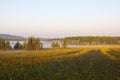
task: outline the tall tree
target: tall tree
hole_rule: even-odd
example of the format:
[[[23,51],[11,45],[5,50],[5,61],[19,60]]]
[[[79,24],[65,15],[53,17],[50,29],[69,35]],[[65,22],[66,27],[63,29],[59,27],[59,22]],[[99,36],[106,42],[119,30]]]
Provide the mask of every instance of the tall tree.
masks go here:
[[[67,39],[64,38],[63,41],[62,47],[65,48],[67,47]]]
[[[0,48],[1,50],[5,50],[5,40],[4,39],[0,39]]]
[[[22,46],[19,42],[18,40],[14,47],[15,50],[20,49],[22,49]]]
[[[5,44],[5,48],[6,50],[10,50],[10,42],[7,40]]]
[[[39,39],[40,38],[31,37],[29,37],[25,45],[25,49],[30,50],[39,50],[40,49],[40,45],[41,43]]]
[[[55,42],[52,42],[51,47],[55,48],[53,47],[55,47]]]
[[[60,48],[60,45],[57,41],[55,44],[55,47]]]

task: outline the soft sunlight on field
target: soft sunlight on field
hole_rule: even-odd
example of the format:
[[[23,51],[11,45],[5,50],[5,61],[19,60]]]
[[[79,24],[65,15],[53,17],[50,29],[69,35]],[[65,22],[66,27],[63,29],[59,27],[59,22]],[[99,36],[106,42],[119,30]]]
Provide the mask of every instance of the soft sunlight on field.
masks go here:
[[[118,46],[105,46],[103,47],[85,47],[75,48],[57,49],[50,49],[34,51],[1,51],[0,54],[0,79],[5,80],[47,80],[89,80],[102,80],[100,79],[107,80],[119,80],[120,74],[120,47]]]
[[[116,57],[112,55],[109,54],[110,48],[100,48],[100,49],[104,55],[105,55],[114,60],[116,60]]]

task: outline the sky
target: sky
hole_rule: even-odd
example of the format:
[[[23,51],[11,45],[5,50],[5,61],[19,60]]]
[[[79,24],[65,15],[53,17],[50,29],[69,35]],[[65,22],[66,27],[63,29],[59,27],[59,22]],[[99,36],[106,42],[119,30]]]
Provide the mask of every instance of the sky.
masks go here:
[[[9,34],[21,36],[25,37],[32,36],[40,37],[45,38],[56,38],[72,36],[120,36],[120,0],[0,0],[0,34]]]

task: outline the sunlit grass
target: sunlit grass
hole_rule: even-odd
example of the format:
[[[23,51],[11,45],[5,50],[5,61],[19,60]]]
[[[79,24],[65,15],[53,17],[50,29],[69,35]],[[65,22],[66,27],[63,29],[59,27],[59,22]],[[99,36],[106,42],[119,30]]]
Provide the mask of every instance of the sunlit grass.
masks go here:
[[[113,60],[116,60],[116,57],[113,55],[111,55],[109,54],[110,48],[100,48],[100,50],[101,50],[103,54],[107,56]]]
[[[103,47],[93,47],[75,48],[57,49],[52,49],[33,51],[16,51],[4,52],[0,52],[0,80],[42,80],[102,80],[119,80],[120,74],[120,64],[119,62],[120,56],[116,54],[120,54],[120,47],[116,46],[105,46]],[[115,50],[116,51],[111,51],[111,50]]]

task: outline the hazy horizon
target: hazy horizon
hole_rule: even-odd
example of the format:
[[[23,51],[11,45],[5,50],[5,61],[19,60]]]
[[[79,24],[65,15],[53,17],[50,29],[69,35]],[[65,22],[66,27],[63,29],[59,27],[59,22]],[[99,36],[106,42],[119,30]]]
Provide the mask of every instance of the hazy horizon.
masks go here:
[[[4,1],[0,1],[0,34],[8,34],[22,36],[24,37],[33,36],[44,38],[58,38],[72,36],[120,36],[120,1],[118,0],[102,0],[98,1],[94,0],[83,0],[85,1],[77,0],[62,0],[58,1],[54,0],[22,0],[18,1],[14,0],[2,0]]]

